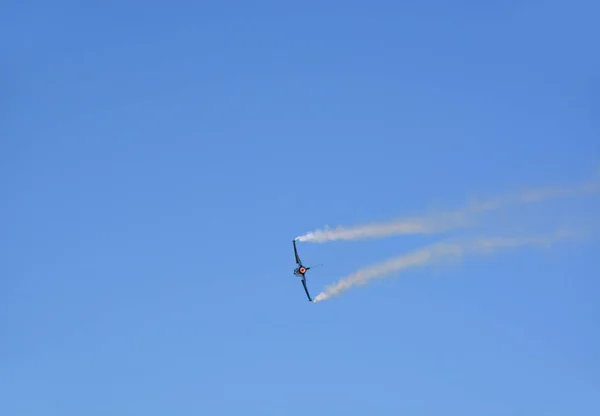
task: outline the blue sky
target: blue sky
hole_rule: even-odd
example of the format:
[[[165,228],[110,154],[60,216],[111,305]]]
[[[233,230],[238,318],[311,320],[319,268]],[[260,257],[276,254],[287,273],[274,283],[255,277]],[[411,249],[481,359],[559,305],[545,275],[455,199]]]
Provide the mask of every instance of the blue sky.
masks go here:
[[[565,244],[558,248],[511,250],[435,268],[416,269],[314,305],[308,303],[293,270],[292,238],[315,228],[388,219],[433,208],[456,208],[473,196],[489,196],[533,186],[568,184],[588,178],[597,168],[600,154],[598,2],[440,1],[400,2],[272,2],[156,3],[124,1],[86,7],[72,1],[6,3],[0,16],[2,89],[0,135],[0,278],[0,413],[8,415],[267,415],[333,414],[356,415],[595,415],[600,414],[599,245],[595,240]],[[303,261],[325,264],[307,276],[312,294],[356,269],[436,241],[436,236],[401,236],[379,241],[299,245]],[[589,197],[552,216],[538,206],[551,223],[598,214]]]

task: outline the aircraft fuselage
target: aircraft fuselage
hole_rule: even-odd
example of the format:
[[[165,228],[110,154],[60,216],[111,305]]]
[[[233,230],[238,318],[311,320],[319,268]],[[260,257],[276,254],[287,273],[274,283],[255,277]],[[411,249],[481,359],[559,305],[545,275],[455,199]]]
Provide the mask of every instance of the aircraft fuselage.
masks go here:
[[[302,266],[301,266],[294,269],[294,275],[303,277],[307,270],[308,269]]]

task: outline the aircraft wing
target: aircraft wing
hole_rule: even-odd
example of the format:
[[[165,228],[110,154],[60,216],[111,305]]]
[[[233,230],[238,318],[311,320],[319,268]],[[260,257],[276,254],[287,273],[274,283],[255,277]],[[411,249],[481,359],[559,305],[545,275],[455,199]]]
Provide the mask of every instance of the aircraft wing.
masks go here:
[[[301,263],[301,261],[298,254],[296,246],[296,240],[293,240],[293,242],[295,257],[296,263],[300,265]]]
[[[302,279],[302,283],[307,296],[310,302],[312,302],[312,300],[310,296],[309,292],[307,288],[306,281],[305,279]]]

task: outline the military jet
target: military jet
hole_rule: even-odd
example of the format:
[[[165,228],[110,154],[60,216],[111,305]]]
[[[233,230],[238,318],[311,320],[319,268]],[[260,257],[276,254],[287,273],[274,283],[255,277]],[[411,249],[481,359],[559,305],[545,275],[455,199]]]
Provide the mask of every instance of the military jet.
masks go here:
[[[306,281],[305,273],[311,268],[309,267],[305,267],[302,263],[299,257],[296,246],[296,240],[293,240],[293,244],[296,262],[297,266],[294,270],[294,275],[301,277],[301,281],[309,301],[313,302],[307,288]]]

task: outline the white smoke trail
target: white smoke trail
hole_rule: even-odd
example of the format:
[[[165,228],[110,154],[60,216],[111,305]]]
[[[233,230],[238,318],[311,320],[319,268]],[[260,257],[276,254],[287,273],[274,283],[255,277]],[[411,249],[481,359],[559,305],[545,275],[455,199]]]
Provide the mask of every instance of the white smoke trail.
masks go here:
[[[320,302],[339,295],[357,285],[364,285],[374,278],[382,278],[393,272],[398,272],[407,268],[426,265],[444,256],[458,257],[470,252],[491,252],[496,249],[522,246],[527,245],[550,245],[570,237],[580,236],[582,234],[570,231],[560,230],[551,235],[521,238],[504,238],[500,237],[490,238],[483,238],[462,242],[442,242],[386,261],[378,264],[361,269],[329,286],[315,298],[313,302]]]
[[[339,226],[333,229],[326,227],[308,233],[296,238],[297,241],[304,242],[323,243],[338,240],[356,240],[378,238],[406,234],[429,234],[445,232],[454,229],[467,226],[472,223],[476,214],[497,210],[513,204],[539,202],[553,198],[566,197],[592,193],[600,190],[600,178],[570,187],[557,187],[528,190],[517,194],[500,197],[481,202],[471,203],[462,209],[452,212],[435,214],[428,216],[398,219],[387,222],[380,222],[349,227]]]

